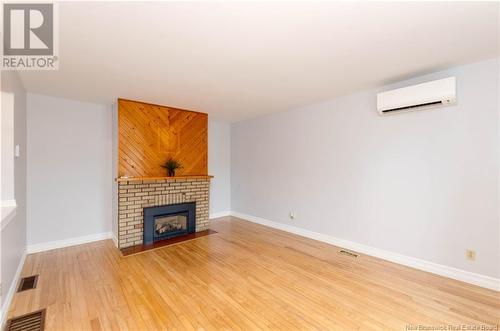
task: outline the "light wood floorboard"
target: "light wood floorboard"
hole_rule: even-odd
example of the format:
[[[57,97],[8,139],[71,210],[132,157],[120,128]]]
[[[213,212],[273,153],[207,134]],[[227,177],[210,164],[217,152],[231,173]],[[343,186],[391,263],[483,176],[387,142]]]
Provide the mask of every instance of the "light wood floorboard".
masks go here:
[[[123,258],[110,240],[34,254],[27,257],[22,275],[40,274],[37,289],[15,294],[9,313],[9,318],[47,307],[46,330],[257,330],[261,329],[300,330],[406,330],[407,324],[432,326],[455,325],[500,325],[500,293],[470,285],[367,256],[354,258],[337,254],[337,247],[230,217],[226,217],[213,222],[211,228],[219,233],[190,241]]]

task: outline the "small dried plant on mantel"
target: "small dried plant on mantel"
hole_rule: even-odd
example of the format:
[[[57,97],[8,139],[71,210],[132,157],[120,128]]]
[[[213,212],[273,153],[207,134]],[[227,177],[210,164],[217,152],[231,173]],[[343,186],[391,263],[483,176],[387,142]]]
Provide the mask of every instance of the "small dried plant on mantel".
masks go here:
[[[169,177],[174,177],[175,175],[176,170],[179,169],[183,168],[182,164],[178,161],[176,159],[170,158],[161,166],[166,169]]]

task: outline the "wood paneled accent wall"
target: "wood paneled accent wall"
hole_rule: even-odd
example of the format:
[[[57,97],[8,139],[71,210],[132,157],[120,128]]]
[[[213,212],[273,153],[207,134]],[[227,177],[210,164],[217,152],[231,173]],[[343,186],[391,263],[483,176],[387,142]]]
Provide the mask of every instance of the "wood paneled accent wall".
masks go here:
[[[182,162],[183,168],[177,170],[176,175],[183,176],[208,174],[208,118],[207,114],[123,99],[118,99],[118,176],[139,177],[157,177],[166,176],[166,169],[160,167],[170,156]]]

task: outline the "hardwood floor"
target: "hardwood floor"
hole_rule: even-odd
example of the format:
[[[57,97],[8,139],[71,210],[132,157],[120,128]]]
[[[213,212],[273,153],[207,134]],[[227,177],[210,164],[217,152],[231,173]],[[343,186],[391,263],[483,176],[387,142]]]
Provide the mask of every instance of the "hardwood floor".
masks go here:
[[[450,324],[457,326],[464,324],[475,326],[500,324],[500,293],[484,289],[363,255],[354,258],[338,254],[337,247],[233,218],[227,217],[211,223],[216,234],[124,258],[110,240],[45,252],[28,256],[22,275],[40,274],[37,289],[16,293],[8,317],[20,315],[42,308],[47,308],[46,330],[255,330],[259,329],[306,330],[389,330],[407,330],[407,324],[439,327]]]

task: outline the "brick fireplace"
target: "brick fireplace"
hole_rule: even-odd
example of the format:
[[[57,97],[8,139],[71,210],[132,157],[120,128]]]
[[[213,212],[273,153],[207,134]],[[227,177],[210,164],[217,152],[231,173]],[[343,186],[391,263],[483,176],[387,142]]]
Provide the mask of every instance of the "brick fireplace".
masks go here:
[[[208,115],[203,113],[119,98],[113,112],[113,166],[115,179],[113,216],[117,226],[113,227],[116,243],[123,253],[165,245],[194,237],[199,237],[212,233],[209,229],[209,196],[211,176],[208,175]],[[179,165],[174,171],[167,171],[169,161]],[[180,208],[181,204],[189,205],[187,209]],[[175,171],[174,177],[166,176]]]
[[[124,248],[143,244],[144,234],[144,208],[159,206],[165,206],[191,202],[195,202],[195,228],[196,232],[203,231],[208,229],[209,215],[209,202],[210,176],[193,176],[189,177],[177,177],[145,180],[118,178],[118,248]]]

